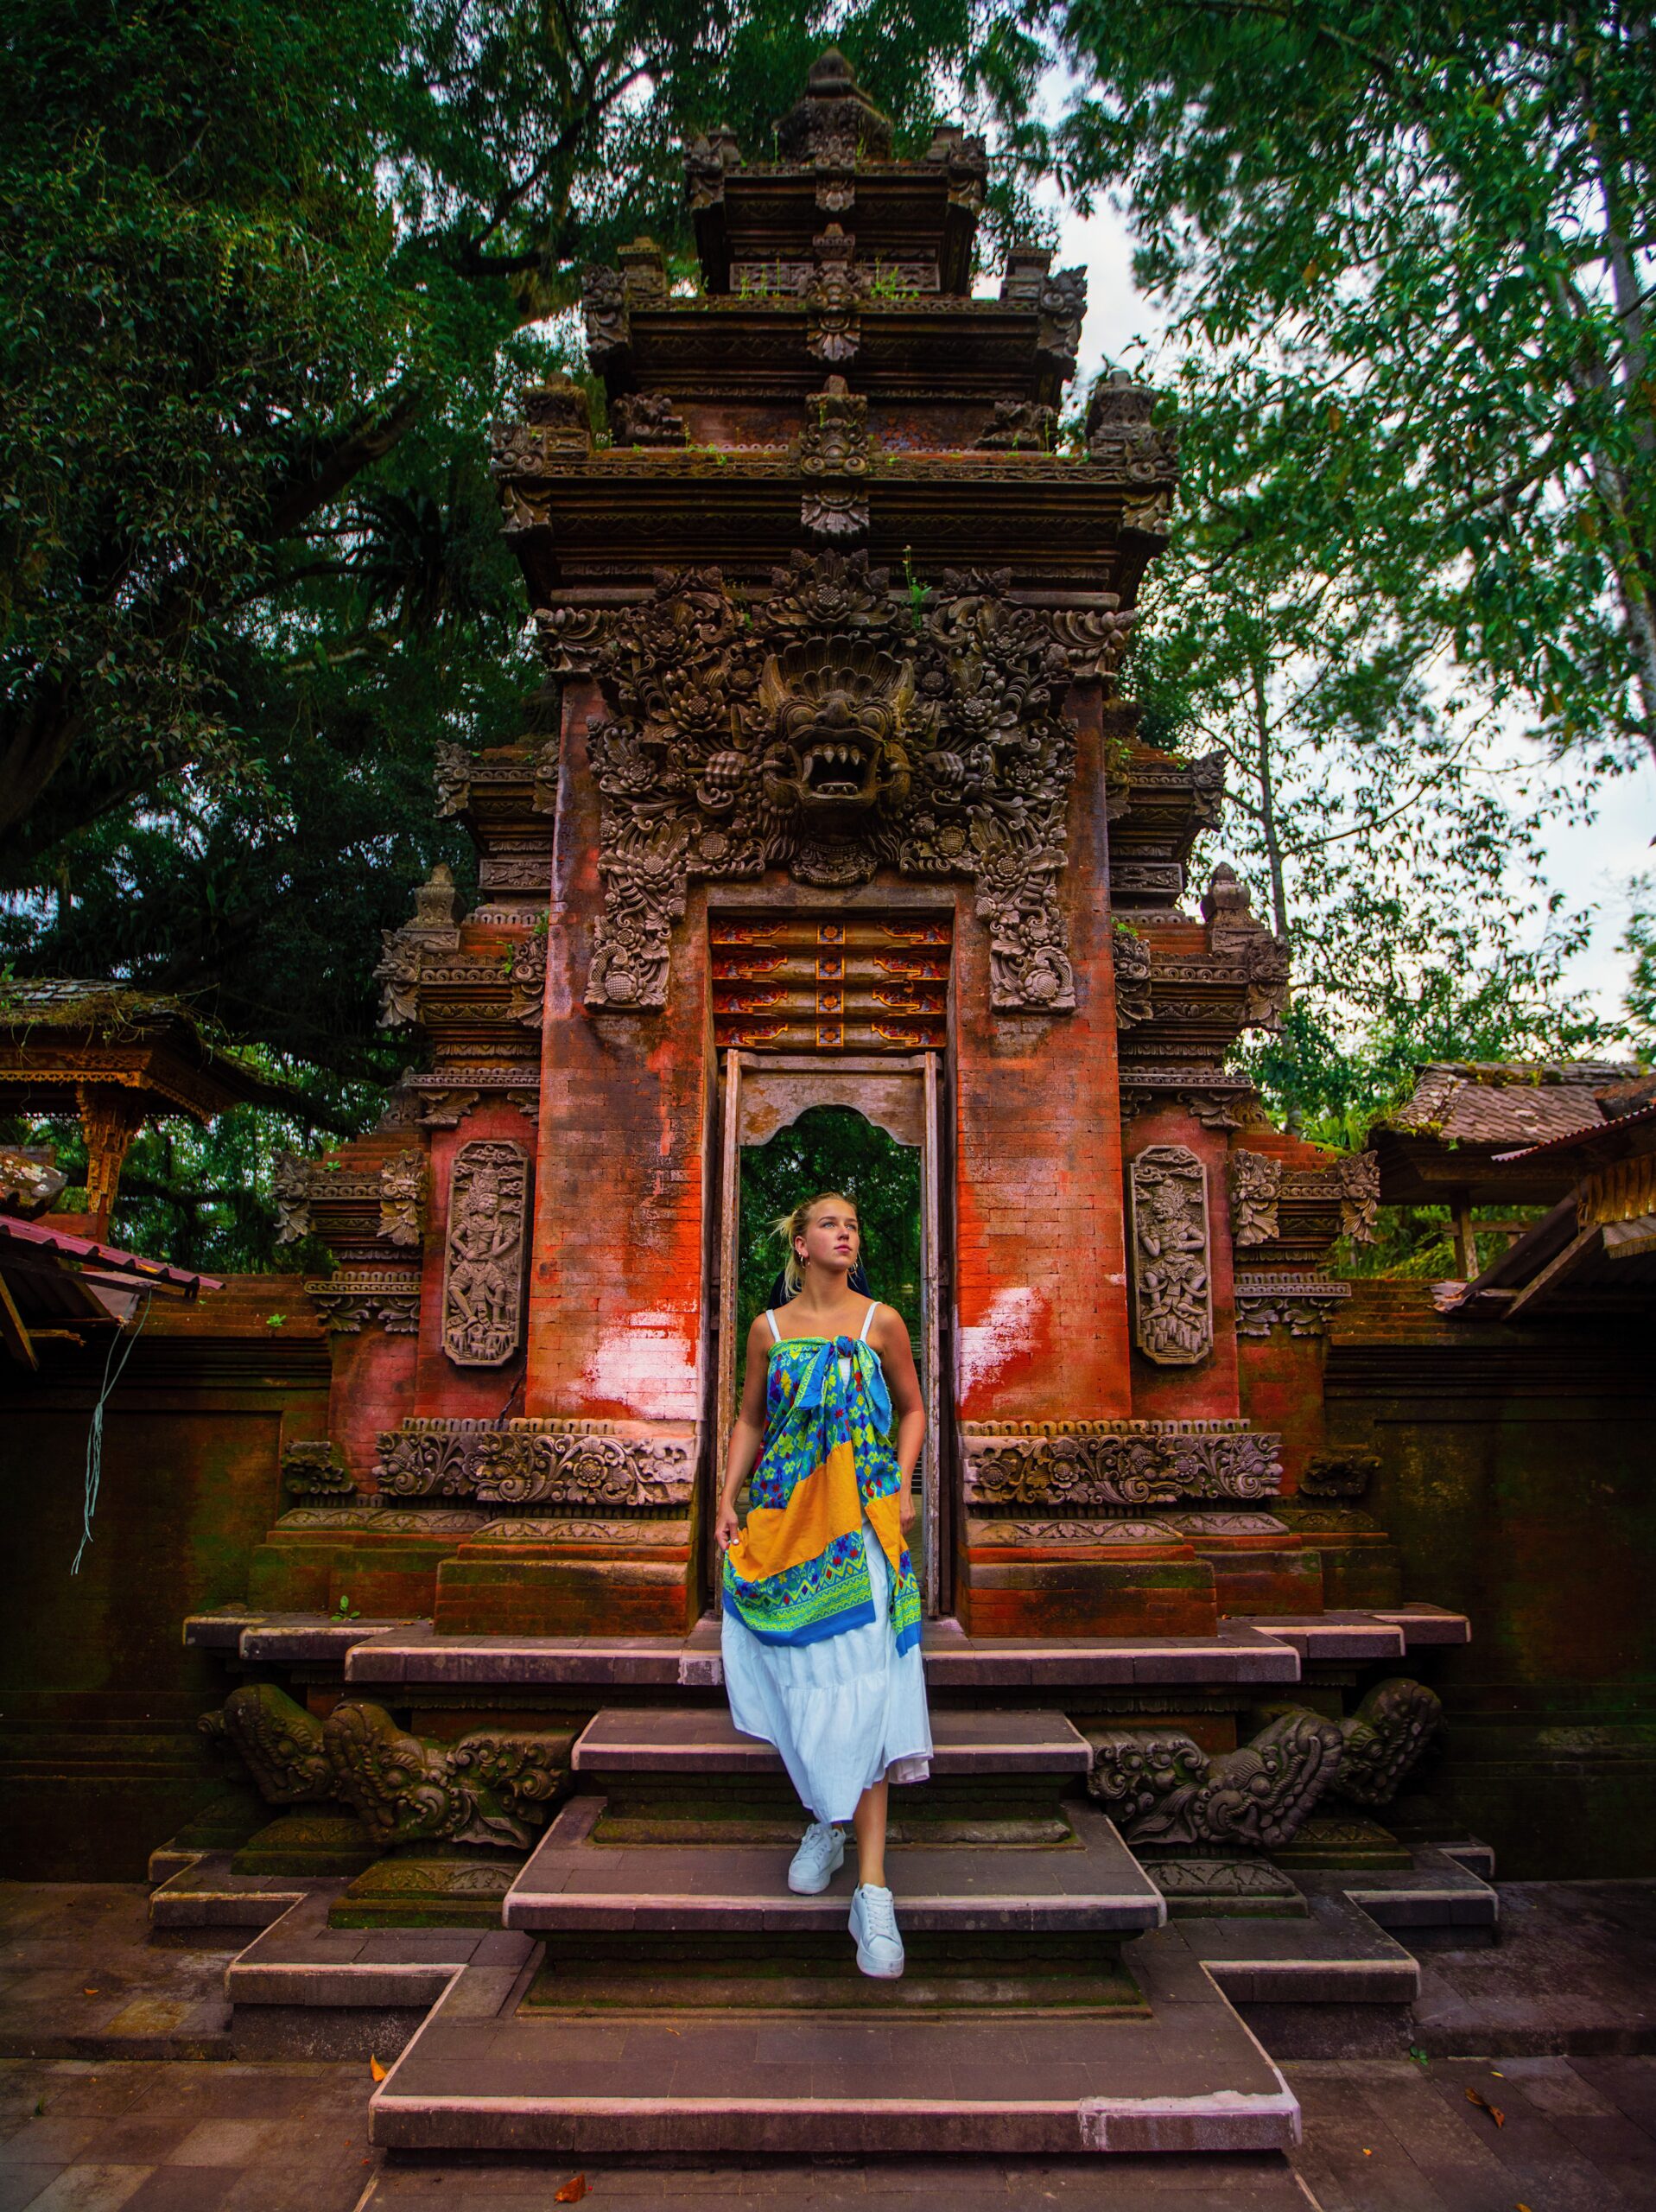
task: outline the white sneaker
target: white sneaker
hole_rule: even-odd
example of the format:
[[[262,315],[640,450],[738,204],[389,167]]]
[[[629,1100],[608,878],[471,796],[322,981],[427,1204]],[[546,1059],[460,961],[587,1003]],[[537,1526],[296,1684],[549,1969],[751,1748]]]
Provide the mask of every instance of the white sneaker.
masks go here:
[[[788,1887],[795,1893],[812,1895],[827,1890],[832,1875],[843,1863],[845,1848],[844,1837],[840,1829],[828,1823],[814,1822],[809,1826],[790,1865],[788,1875]]]
[[[901,1977],[904,1968],[904,1951],[897,1924],[892,1894],[889,1888],[860,1885],[854,1892],[847,1924],[857,1942],[857,1963],[863,1974],[874,1978],[893,1979]]]

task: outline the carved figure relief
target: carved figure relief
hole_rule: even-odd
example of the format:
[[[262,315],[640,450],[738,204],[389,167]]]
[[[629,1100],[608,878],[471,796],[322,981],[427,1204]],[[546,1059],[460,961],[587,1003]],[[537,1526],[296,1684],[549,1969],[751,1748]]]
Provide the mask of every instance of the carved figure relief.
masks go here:
[[[1146,1147],[1129,1165],[1129,1185],[1133,1228],[1135,1341],[1141,1353],[1159,1365],[1193,1365],[1212,1350],[1213,1327],[1209,1262],[1209,1227],[1205,1170],[1198,1157],[1182,1146]]]
[[[529,1154],[524,1147],[511,1141],[484,1139],[460,1147],[451,1179],[444,1280],[442,1325],[444,1351],[453,1363],[464,1367],[498,1366],[515,1354],[521,1342],[529,1202]]]
[[[809,481],[802,496],[801,528],[819,541],[849,543],[867,534],[869,513],[865,482],[869,463],[866,397],[850,394],[842,377],[830,376],[822,391],[808,399],[806,427],[800,442],[798,467]]]
[[[422,1203],[425,1181],[425,1155],[411,1149],[384,1161],[379,1173],[379,1238],[400,1246],[418,1245],[421,1241]]]
[[[841,887],[867,880],[882,864],[912,876],[973,878],[991,943],[992,1004],[1006,1011],[1073,1009],[1074,982],[1056,888],[1065,860],[1064,814],[1075,751],[1063,708],[1070,659],[1044,618],[1010,600],[1007,575],[945,573],[941,590],[913,604],[862,556],[800,555],[773,574],[771,594],[739,602],[717,570],[662,574],[653,599],[607,626],[587,657],[619,712],[587,732],[593,772],[603,798],[599,860],[606,897],[589,968],[587,1004],[598,1009],[655,1009],[665,1005],[669,934],[691,877],[753,878],[778,867],[805,884]]]

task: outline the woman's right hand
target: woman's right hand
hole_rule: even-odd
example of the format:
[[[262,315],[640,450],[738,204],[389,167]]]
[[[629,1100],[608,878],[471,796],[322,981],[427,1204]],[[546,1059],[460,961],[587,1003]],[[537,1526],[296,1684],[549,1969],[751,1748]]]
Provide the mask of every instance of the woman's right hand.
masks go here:
[[[721,1503],[715,1523],[715,1539],[720,1553],[723,1554],[741,1535],[740,1525],[733,1506]]]

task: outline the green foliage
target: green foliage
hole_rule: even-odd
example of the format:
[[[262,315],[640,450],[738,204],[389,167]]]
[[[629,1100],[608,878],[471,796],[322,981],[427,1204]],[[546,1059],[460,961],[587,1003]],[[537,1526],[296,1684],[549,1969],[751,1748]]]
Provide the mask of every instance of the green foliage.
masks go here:
[[[30,972],[114,972],[189,995],[238,1030],[348,1081],[384,1071],[370,978],[380,930],[404,918],[409,890],[458,840],[431,821],[424,786],[438,741],[479,747],[515,736],[531,670],[522,588],[502,542],[486,474],[486,426],[525,378],[568,358],[583,269],[644,229],[662,239],[676,272],[691,266],[680,161],[687,137],[723,122],[759,156],[826,38],[822,22],[765,0],[619,0],[573,15],[527,0],[155,0],[64,11],[21,0],[10,22],[10,130],[0,155],[0,242],[10,309],[0,347],[9,404],[0,433],[0,887],[12,894],[0,950]],[[837,16],[834,30],[914,152],[961,85],[993,100],[1027,99],[1039,49],[968,0],[931,0],[897,16],[868,2]],[[1018,222],[1021,188],[1008,170],[994,183],[991,228]]]
[[[1557,7],[1515,15],[1487,1],[1377,9],[1354,0],[1219,0],[1196,8],[1162,0],[1128,9],[1071,0],[1060,15],[1060,43],[1081,84],[1059,130],[1023,134],[1031,158],[1056,157],[1073,191],[1120,191],[1131,205],[1140,281],[1171,308],[1175,347],[1189,350],[1205,401],[1229,391],[1235,467],[1212,492],[1237,547],[1291,539],[1310,571],[1379,603],[1402,633],[1452,652],[1492,698],[1507,693],[1552,743],[1610,770],[1656,747],[1656,384],[1651,372],[1648,288],[1656,190],[1656,78],[1642,14]]]
[[[1633,887],[1640,903],[1629,923],[1623,948],[1631,956],[1632,968],[1626,1002],[1633,1036],[1646,1054],[1656,1056],[1656,878],[1646,875]]]
[[[741,1152],[739,1294],[735,1346],[745,1344],[747,1330],[769,1301],[771,1286],[787,1255],[771,1225],[804,1198],[831,1190],[855,1201],[861,1229],[864,1265],[873,1296],[898,1310],[917,1340],[920,1325],[920,1156],[848,1107],[821,1106],[809,1109],[762,1146]]]

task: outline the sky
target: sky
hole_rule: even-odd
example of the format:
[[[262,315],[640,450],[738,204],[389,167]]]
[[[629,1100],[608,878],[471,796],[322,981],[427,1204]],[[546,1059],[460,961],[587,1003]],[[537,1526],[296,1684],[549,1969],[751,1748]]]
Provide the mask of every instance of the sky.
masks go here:
[[[1549,841],[1551,879],[1573,910],[1596,909],[1591,939],[1566,970],[1568,986],[1588,994],[1602,1015],[1619,1016],[1628,963],[1619,947],[1631,912],[1630,884],[1640,873],[1656,873],[1656,771],[1648,764],[1603,791],[1594,821],[1554,823]],[[1086,219],[1061,206],[1052,195],[1061,229],[1056,267],[1083,266],[1087,271],[1088,306],[1081,343],[1080,380],[1088,384],[1106,359],[1119,363],[1130,356],[1135,338],[1153,341],[1158,334],[1158,317],[1133,283],[1130,239],[1125,221],[1107,206]]]

